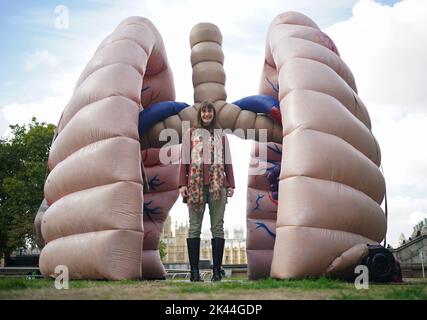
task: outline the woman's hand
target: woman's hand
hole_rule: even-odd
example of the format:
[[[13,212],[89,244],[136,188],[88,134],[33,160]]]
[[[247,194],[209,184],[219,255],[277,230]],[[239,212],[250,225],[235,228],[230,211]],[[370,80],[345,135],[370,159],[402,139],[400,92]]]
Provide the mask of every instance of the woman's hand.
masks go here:
[[[232,197],[234,193],[234,188],[228,187],[227,190],[227,197]]]
[[[179,191],[181,195],[183,198],[187,197],[188,193],[187,190],[187,186],[181,186],[179,189]]]

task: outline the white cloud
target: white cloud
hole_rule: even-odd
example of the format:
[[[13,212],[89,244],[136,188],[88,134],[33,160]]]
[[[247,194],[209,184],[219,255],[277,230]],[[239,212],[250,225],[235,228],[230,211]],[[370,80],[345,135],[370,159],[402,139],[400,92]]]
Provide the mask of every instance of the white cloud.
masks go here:
[[[427,218],[427,213],[419,211],[416,211],[411,213],[409,221],[412,227],[413,226],[417,224]]]
[[[74,89],[76,82],[82,70],[74,69],[69,69],[65,72],[60,74],[52,74],[49,81],[47,81],[49,87],[52,91],[54,93],[60,94],[69,98],[71,98],[72,93]]]
[[[421,198],[409,196],[396,196],[388,199],[389,203],[388,232],[388,242],[392,244],[395,248],[397,246],[400,234],[402,233],[405,235],[406,239],[411,236],[415,225],[427,217],[426,209],[427,207],[427,197],[421,197]]]
[[[71,98],[75,83],[80,71],[78,72],[71,68],[69,73],[57,74],[51,74],[50,79],[46,79],[46,87],[49,87],[52,95],[46,97],[39,100],[26,103],[16,103],[0,106],[0,136],[7,136],[12,133],[8,127],[9,124],[26,124],[30,122],[32,117],[36,117],[38,121],[55,124],[56,125],[59,121],[60,117],[65,106]]]
[[[63,106],[69,101],[66,100],[70,97],[58,96],[54,96],[50,97],[47,97],[38,102],[34,102],[21,104],[12,104],[4,106],[3,109],[4,118],[11,124],[20,124],[20,125],[29,123],[31,121],[32,117],[36,117],[39,121],[50,123],[57,124],[61,114],[63,110]],[[5,135],[11,135],[10,129],[6,129]]]
[[[326,29],[338,46],[342,57],[353,71],[358,87],[360,96],[370,104],[369,110],[373,117],[382,117],[383,113],[392,111],[396,114],[404,114],[410,112],[426,112],[427,92],[424,85],[427,81],[427,65],[426,61],[427,51],[426,41],[427,37],[427,1],[421,0],[407,0],[396,3],[393,7],[386,6],[370,1],[360,1],[353,7],[353,16],[350,20],[336,24]],[[381,109],[377,110],[372,107],[376,105],[386,106],[389,110]]]
[[[427,212],[427,151],[424,140],[427,135],[427,92],[424,87],[427,80],[427,44],[424,40],[427,36],[427,1],[419,0],[407,0],[396,3],[393,7],[382,5],[369,0],[359,2],[354,6],[352,19],[333,25],[325,30],[336,43],[343,59],[354,73],[360,96],[365,103],[371,115],[373,130],[382,150],[382,160],[388,189],[390,218],[387,236],[392,245],[397,245],[399,236],[402,232],[408,237],[412,231],[414,221],[421,217],[420,213]]]
[[[9,123],[6,119],[6,118],[2,109],[0,109],[0,138],[7,135]]]
[[[373,123],[374,127],[373,131],[379,142],[382,152],[382,161],[385,173],[388,189],[391,194],[401,194],[409,191],[427,194],[427,149],[423,147],[423,137],[427,137],[427,113],[407,113],[402,118],[396,119],[384,113],[382,118],[379,118]]]
[[[46,50],[41,50],[43,51],[37,51],[28,55],[26,58],[24,66],[25,71],[31,71],[38,67],[43,66],[54,67],[58,66],[59,62],[59,61],[58,57],[50,53]]]

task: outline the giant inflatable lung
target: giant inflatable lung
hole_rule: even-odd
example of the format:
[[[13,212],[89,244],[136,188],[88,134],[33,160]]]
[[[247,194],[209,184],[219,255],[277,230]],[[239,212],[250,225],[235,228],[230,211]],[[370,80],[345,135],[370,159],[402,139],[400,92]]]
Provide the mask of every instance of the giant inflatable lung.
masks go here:
[[[366,244],[381,242],[386,232],[386,219],[380,206],[385,192],[384,179],[378,167],[380,163],[379,147],[371,132],[368,112],[358,95],[354,79],[331,39],[309,18],[296,12],[287,12],[276,17],[271,24],[267,36],[266,54],[259,94],[245,97],[233,103],[227,102],[222,36],[218,27],[209,23],[199,23],[190,32],[191,64],[193,71],[194,104],[175,102],[174,84],[161,36],[149,20],[134,16],[125,20],[101,44],[79,78],[71,100],[65,108],[58,127],[58,135],[51,147],[49,158],[50,173],[45,184],[46,213],[41,209],[35,225],[46,244],[40,256],[40,270],[46,276],[54,274],[57,265],[66,265],[71,279],[158,279],[166,276],[159,254],[159,240],[164,221],[178,197],[178,177],[179,147],[184,122],[194,120],[201,101],[210,100],[214,104],[220,125],[241,138],[254,140],[250,157],[261,172],[249,175],[247,197],[247,250],[249,279],[256,279],[271,276],[275,278],[299,278],[325,275],[342,276],[350,274],[366,253]],[[175,144],[166,141],[163,129],[174,129],[177,134]],[[239,129],[257,129],[254,136],[240,135]],[[143,191],[142,165],[145,169],[149,190]],[[166,164],[160,159],[164,151],[171,156]],[[264,141],[259,133],[262,128],[267,133]]]
[[[371,131],[371,124],[367,110],[358,95],[354,79],[349,69],[340,57],[338,51],[330,38],[321,31],[315,23],[304,15],[290,12],[278,15],[271,24],[267,37],[266,56],[261,82],[261,92],[277,96],[280,101],[283,127],[282,154],[276,227],[276,238],[271,268],[271,276],[278,278],[297,278],[309,276],[334,275],[349,275],[366,252],[366,244],[381,242],[386,232],[386,218],[380,206],[385,192],[385,182],[380,170],[380,149]]]
[[[69,103],[65,108],[58,127],[58,135],[51,148],[49,159],[50,172],[45,185],[45,195],[49,208],[44,215],[41,227],[43,238],[47,243],[40,256],[40,270],[45,275],[54,274],[56,265],[68,266],[70,278],[120,279],[161,278],[165,276],[158,252],[158,239],[164,217],[177,197],[176,185],[172,182],[168,184],[169,188],[157,189],[143,196],[141,169],[141,148],[138,127],[139,112],[162,100],[174,100],[175,96],[173,81],[161,36],[151,22],[144,18],[132,17],[121,23],[112,34],[103,41],[82,73]],[[160,195],[167,199],[156,211],[157,217],[149,211],[159,202]],[[174,175],[163,171],[160,175],[174,181]],[[155,179],[151,167],[148,171],[148,179]],[[149,154],[156,154],[155,150]]]

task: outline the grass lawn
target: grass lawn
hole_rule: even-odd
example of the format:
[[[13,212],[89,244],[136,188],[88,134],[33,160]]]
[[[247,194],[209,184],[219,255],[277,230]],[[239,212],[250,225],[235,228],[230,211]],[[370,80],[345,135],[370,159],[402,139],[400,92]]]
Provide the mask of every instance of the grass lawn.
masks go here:
[[[81,280],[71,281],[69,290],[56,290],[52,279],[0,278],[0,299],[163,299],[205,299],[209,300],[220,299],[237,299],[241,300],[252,299],[334,299],[418,299],[427,300],[427,282],[423,281],[417,282],[413,281],[402,284],[370,284],[369,290],[357,290],[352,283],[322,278],[314,280],[277,280],[271,279],[252,281],[237,279],[214,283],[210,282],[196,283],[180,280],[148,281],[95,281]]]

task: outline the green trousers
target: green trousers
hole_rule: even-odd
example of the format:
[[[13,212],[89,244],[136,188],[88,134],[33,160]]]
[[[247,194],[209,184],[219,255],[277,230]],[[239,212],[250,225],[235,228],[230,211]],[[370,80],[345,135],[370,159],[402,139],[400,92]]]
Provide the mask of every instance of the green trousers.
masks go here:
[[[209,191],[209,185],[204,185],[203,191],[204,203],[202,207],[202,212],[197,212],[189,207],[190,226],[189,227],[189,238],[199,238],[201,233],[203,219],[205,208],[206,203],[208,203],[210,214],[211,229],[212,237],[224,238],[224,227],[223,229],[225,208],[227,201],[226,190],[225,186],[221,188],[221,198],[217,200],[212,200]]]

